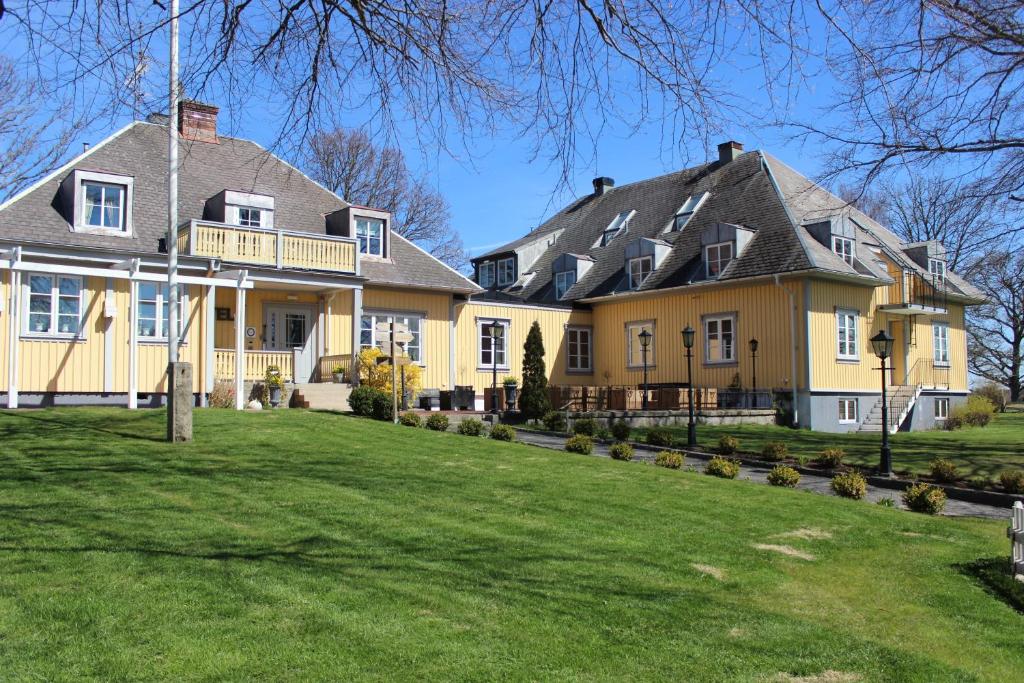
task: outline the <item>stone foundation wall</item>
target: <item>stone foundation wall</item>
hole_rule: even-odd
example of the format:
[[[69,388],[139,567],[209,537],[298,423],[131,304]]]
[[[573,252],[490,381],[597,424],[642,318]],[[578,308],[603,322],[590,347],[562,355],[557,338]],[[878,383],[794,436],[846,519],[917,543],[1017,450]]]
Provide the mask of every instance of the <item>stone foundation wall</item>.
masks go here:
[[[668,410],[666,411],[605,411],[585,413],[567,413],[567,421],[570,432],[576,419],[589,418],[594,419],[599,425],[607,427],[613,422],[622,419],[633,427],[670,426],[687,426],[689,418],[688,410]],[[769,425],[776,424],[776,411],[772,409],[706,409],[695,414],[695,419],[698,424],[726,425],[733,424],[752,424]]]

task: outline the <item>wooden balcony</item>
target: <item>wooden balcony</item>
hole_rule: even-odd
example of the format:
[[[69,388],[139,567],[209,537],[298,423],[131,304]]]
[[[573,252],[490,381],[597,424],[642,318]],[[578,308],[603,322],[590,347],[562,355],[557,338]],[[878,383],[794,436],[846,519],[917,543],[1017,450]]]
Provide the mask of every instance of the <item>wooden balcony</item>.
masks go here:
[[[945,314],[947,310],[946,288],[944,278],[935,275],[927,277],[913,271],[890,272],[896,281],[886,288],[886,293],[882,299],[885,303],[879,306],[879,310],[892,314],[913,315]]]
[[[244,227],[201,221],[193,221],[178,231],[178,248],[181,255],[219,258],[225,262],[283,268],[323,271],[358,274],[358,256],[355,239],[275,229]]]

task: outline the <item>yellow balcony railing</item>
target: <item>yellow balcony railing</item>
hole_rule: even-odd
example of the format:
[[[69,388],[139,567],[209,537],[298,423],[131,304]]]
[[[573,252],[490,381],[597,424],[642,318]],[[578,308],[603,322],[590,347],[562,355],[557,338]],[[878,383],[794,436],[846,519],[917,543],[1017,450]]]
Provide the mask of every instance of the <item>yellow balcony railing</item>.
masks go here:
[[[278,268],[291,268],[350,273],[358,273],[356,242],[352,239],[332,236],[273,229],[245,227],[198,221],[192,221],[189,225],[183,226],[178,232],[178,248],[181,255],[214,257],[229,262],[268,266]]]
[[[283,378],[287,381],[292,381],[294,377],[293,368],[293,351],[252,351],[246,350],[244,354],[244,380],[264,380],[268,366],[275,365],[279,367]],[[216,380],[232,380],[235,376],[235,361],[236,355],[234,350],[215,349],[214,372]]]

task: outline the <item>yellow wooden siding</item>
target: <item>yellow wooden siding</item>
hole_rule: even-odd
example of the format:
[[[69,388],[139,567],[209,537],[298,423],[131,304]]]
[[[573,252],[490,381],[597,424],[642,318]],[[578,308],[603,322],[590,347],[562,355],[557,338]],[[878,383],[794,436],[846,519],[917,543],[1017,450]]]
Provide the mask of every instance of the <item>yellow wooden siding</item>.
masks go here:
[[[479,349],[477,321],[498,319],[510,321],[507,342],[509,369],[498,371],[498,381],[507,376],[522,378],[523,346],[532,323],[536,320],[540,325],[546,353],[545,358],[549,381],[556,384],[573,384],[586,385],[593,384],[593,375],[567,374],[566,369],[565,329],[567,325],[588,327],[592,325],[592,314],[588,311],[575,311],[499,305],[480,303],[469,303],[456,308],[456,378],[457,385],[473,385],[479,394],[493,383],[491,369],[478,367]]]
[[[930,373],[940,378],[947,377],[950,389],[958,391],[966,391],[968,386],[967,355],[967,339],[963,305],[950,303],[948,307],[948,313],[943,315],[927,316],[915,316],[913,330],[908,357],[908,367],[913,368],[915,363],[919,363],[923,370],[918,377],[926,383]],[[932,326],[936,322],[948,323],[949,369],[944,373],[931,371],[930,367],[934,358],[934,338]]]
[[[353,337],[352,324],[353,301],[355,294],[355,290],[342,290],[327,296],[325,304],[326,309],[325,355],[331,356],[350,355],[352,351],[352,341]]]
[[[869,339],[885,325],[886,315],[876,316],[874,312],[880,297],[885,296],[886,287],[875,288],[821,280],[811,280],[808,312],[811,345],[812,390],[851,390],[878,391],[880,384],[877,359],[871,350]],[[859,358],[856,362],[838,359],[838,342],[837,309],[857,311],[857,349]]]
[[[185,343],[179,349],[179,361],[193,363],[193,390],[198,392],[202,389],[203,369],[202,362],[204,354],[202,331],[204,323],[202,312],[202,297],[199,287],[192,286],[185,288],[188,293]],[[138,391],[142,393],[164,393],[167,389],[166,375],[167,367],[167,341],[153,342],[139,340],[138,346]],[[123,341],[119,334],[115,345],[116,355],[124,359],[116,362],[127,367],[129,341],[127,325],[125,325]],[[125,307],[119,309],[118,319],[127,319],[129,308],[126,301]]]
[[[421,341],[422,357],[424,364],[422,386],[426,388],[450,389],[450,309],[451,295],[445,293],[377,288],[377,287],[363,289],[363,310],[367,312],[382,312],[413,313],[425,316],[421,329]],[[339,353],[347,353],[343,346],[339,344]]]
[[[791,370],[790,299],[786,291],[770,283],[760,285],[702,288],[691,293],[670,293],[649,297],[631,297],[620,301],[595,304],[593,313],[596,356],[594,384],[637,385],[642,382],[642,368],[627,368],[626,323],[651,320],[655,322],[654,359],[648,373],[650,383],[683,383],[688,378],[681,332],[688,324],[696,330],[693,354],[693,380],[696,385],[726,387],[732,384],[737,374],[743,386],[749,388],[752,384],[752,363],[747,341],[757,337],[759,344],[756,364],[757,388],[791,389],[793,380]],[[735,337],[737,362],[726,365],[705,365],[702,325],[702,315],[736,313]],[[800,281],[783,281],[783,285],[793,292],[796,305],[800,308],[802,287]],[[804,386],[802,367],[798,361],[797,386]],[[797,344],[802,339],[799,315],[797,321]]]
[[[265,341],[264,316],[264,309],[267,304],[290,305],[297,305],[317,310],[320,295],[312,292],[292,292],[283,290],[251,289],[246,293],[246,315],[245,326],[256,328],[256,337],[245,339],[245,349],[250,350],[263,350]],[[215,347],[222,349],[235,349],[235,320],[221,320],[216,322]],[[229,309],[233,318],[236,311],[236,292],[234,288],[218,287],[216,293],[217,307]],[[315,314],[313,321],[316,325],[317,318]]]

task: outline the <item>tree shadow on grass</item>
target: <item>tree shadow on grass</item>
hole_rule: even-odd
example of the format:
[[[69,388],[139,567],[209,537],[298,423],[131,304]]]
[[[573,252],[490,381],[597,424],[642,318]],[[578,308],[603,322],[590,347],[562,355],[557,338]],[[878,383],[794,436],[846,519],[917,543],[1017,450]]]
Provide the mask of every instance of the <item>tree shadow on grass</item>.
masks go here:
[[[981,558],[973,562],[955,565],[956,569],[982,586],[986,592],[1004,602],[1019,613],[1024,614],[1024,584],[1010,575],[1008,557]]]
[[[88,416],[76,415],[58,416],[52,413],[11,411],[3,414],[7,417],[17,418],[35,422],[41,431],[47,429],[61,431],[64,436],[68,436],[79,430],[83,430],[130,439],[141,440],[152,442],[165,442],[166,438],[162,436],[154,436],[147,433],[151,431],[156,413],[138,413],[130,419],[118,419],[118,424],[127,425],[133,429],[115,429],[97,424]],[[40,432],[36,431],[35,436],[41,436]]]

